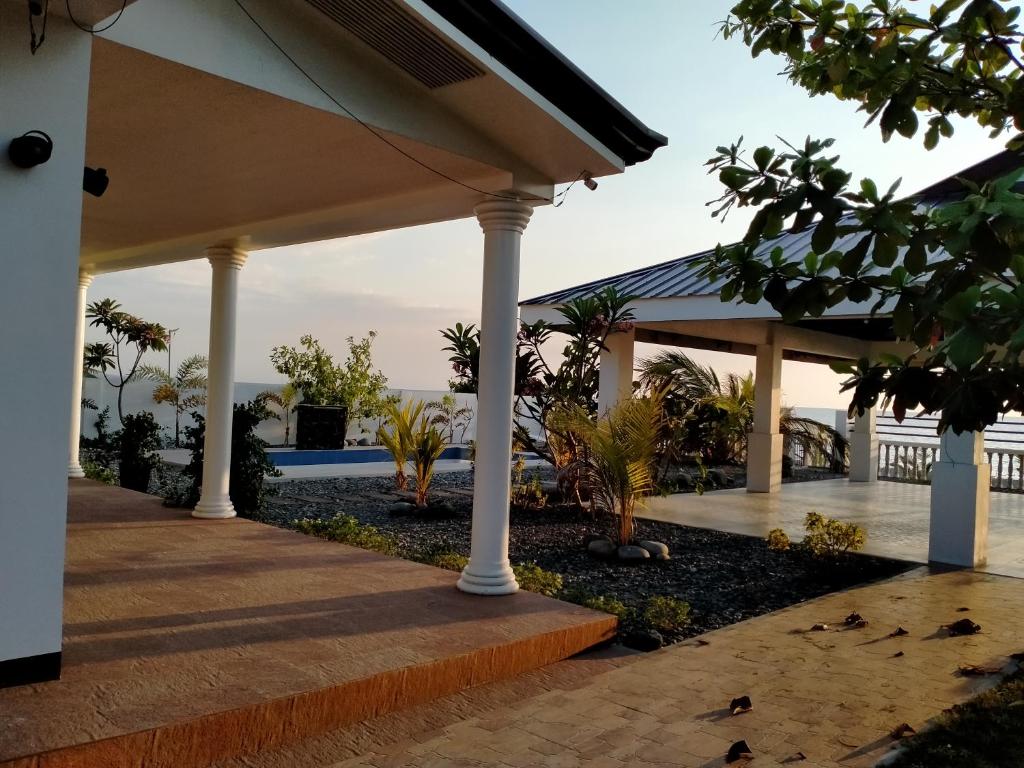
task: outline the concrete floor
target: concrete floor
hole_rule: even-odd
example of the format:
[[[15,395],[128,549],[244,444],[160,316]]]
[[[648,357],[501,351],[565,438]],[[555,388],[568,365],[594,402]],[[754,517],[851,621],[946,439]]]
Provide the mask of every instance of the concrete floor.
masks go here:
[[[71,481],[65,582],[64,669],[60,681],[0,690],[0,768],[95,768],[196,766],[279,745],[556,662],[613,636],[614,618],[528,592],[496,599],[467,595],[455,589],[457,574],[241,519],[196,521],[186,511],[164,508],[158,498],[84,480]]]
[[[923,563],[928,557],[930,486],[898,482],[852,483],[844,479],[800,483],[785,483],[778,494],[756,494],[740,489],[713,491],[703,495],[685,494],[651,498],[639,516],[651,519],[762,537],[774,528],[782,528],[793,538],[799,538],[806,513],[812,510],[845,521],[858,523],[867,530],[866,553]],[[988,564],[980,570],[1024,579],[1024,494],[991,493]]]

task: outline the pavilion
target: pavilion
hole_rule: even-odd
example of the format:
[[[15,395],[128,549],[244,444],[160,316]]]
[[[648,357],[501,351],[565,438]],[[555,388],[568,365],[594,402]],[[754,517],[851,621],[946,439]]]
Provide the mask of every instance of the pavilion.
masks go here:
[[[251,250],[476,216],[483,231],[483,343],[471,559],[458,584],[466,592],[504,595],[518,589],[508,561],[509,452],[521,239],[535,207],[553,202],[555,185],[618,173],[648,158],[668,141],[639,121],[497,0],[87,0],[40,4],[35,16],[22,0],[0,0],[0,136],[4,145],[26,134],[44,161],[30,168],[0,161],[0,226],[5,278],[0,285],[0,334],[11,374],[0,381],[0,397],[9,404],[0,421],[0,595],[0,682],[46,680],[60,675],[67,478],[81,476],[78,454],[86,291],[97,274],[206,257],[211,265],[212,290],[204,486],[194,516],[209,519],[233,517],[228,478],[238,277]],[[83,194],[83,168],[105,169],[110,186],[102,196]]]
[[[566,303],[610,287],[631,298],[634,328],[611,335],[600,358],[599,408],[602,412],[619,400],[633,394],[634,344],[638,342],[751,355],[755,357],[755,414],[747,452],[747,492],[778,494],[782,484],[783,438],[779,430],[782,360],[792,360],[826,364],[832,360],[871,358],[882,352],[911,354],[913,347],[897,340],[889,317],[883,312],[871,316],[871,302],[858,303],[847,300],[827,310],[822,317],[786,325],[766,300],[756,304],[722,302],[720,292],[721,283],[705,276],[698,261],[711,251],[702,252],[521,301],[521,318],[526,324],[544,320],[557,326],[561,318],[558,309]],[[931,562],[969,567],[984,564],[987,552],[990,472],[984,452],[984,433],[943,434],[938,458],[932,469],[928,558]],[[922,205],[937,205],[962,193],[961,177],[980,182],[1006,175],[1022,166],[1020,155],[1006,151],[915,193]],[[876,483],[878,476],[878,443],[875,408],[856,418],[850,438],[850,483]],[[767,259],[771,251],[781,246],[785,259],[804,258],[814,227],[784,234],[761,246],[758,255]],[[835,249],[850,248],[860,235],[855,233],[836,240]]]

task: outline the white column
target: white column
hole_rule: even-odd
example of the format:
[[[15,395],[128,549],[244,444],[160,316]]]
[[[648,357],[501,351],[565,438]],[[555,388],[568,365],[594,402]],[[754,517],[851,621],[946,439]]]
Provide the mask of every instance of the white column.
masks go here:
[[[958,436],[948,429],[941,437],[940,458],[933,464],[931,490],[929,546],[929,561],[939,563],[967,567],[973,567],[984,564],[987,558],[987,552],[990,482],[990,465],[985,461],[984,432],[965,432]]]
[[[631,328],[629,330],[611,333],[606,340],[606,348],[600,351],[599,375],[598,413],[603,414],[620,401],[631,398],[634,367],[634,351],[635,329]]]
[[[849,478],[850,482],[877,482],[879,451],[877,432],[877,417],[875,408],[870,408],[862,414],[855,417],[853,430],[849,438],[850,461]]]
[[[29,51],[25,3],[0,2],[0,265],[0,348],[7,366],[0,378],[0,398],[7,406],[0,410],[0,569],[0,686],[58,677],[62,639],[62,613],[68,483],[72,382],[68,367],[75,355],[75,290],[79,267],[91,38],[55,12],[50,12],[45,43],[34,56]],[[53,138],[52,157],[43,164],[23,170],[7,160],[7,147],[10,140],[31,130],[44,131]]]
[[[756,355],[754,421],[752,431],[748,437],[747,460],[747,491],[774,493],[781,487],[782,472],[783,440],[779,427],[781,400],[781,374],[782,348],[774,342],[757,346]]]
[[[487,595],[510,594],[519,590],[508,557],[510,476],[516,341],[518,330],[518,294],[521,238],[533,211],[530,206],[514,201],[493,200],[479,204],[474,210],[484,233],[484,261],[482,295],[480,358],[473,510],[470,560],[457,583],[464,592]]]
[[[232,245],[221,245],[208,248],[206,254],[212,266],[212,280],[209,355],[204,452],[203,477],[200,499],[192,514],[198,518],[231,518],[236,514],[229,496],[230,467],[237,300],[239,273],[247,258],[246,252]]]
[[[92,275],[83,270],[79,270],[76,307],[74,347],[74,355],[71,381],[72,387],[69,444],[69,455],[68,476],[73,479],[86,476],[80,463],[79,450],[82,409],[81,404],[83,384],[83,363],[85,338],[87,290],[93,279]]]

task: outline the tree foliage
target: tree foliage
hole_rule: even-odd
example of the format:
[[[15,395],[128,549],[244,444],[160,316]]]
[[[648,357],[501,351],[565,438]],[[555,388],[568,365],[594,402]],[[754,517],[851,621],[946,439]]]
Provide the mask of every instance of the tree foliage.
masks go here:
[[[371,418],[381,413],[387,378],[378,370],[374,369],[372,358],[372,345],[377,333],[371,330],[367,336],[357,341],[351,336],[347,337],[348,355],[343,365],[335,363],[333,356],[324,349],[320,342],[309,334],[302,336],[298,348],[283,345],[273,348],[270,358],[276,370],[289,378],[290,382],[302,393],[303,403],[318,405],[335,405],[347,407],[350,418]]]
[[[720,147],[708,163],[725,188],[713,216],[746,206],[757,209],[741,242],[719,247],[704,261],[707,274],[723,281],[722,300],[770,303],[788,323],[819,315],[847,300],[873,314],[891,314],[895,335],[913,347],[903,358],[890,355],[836,367],[851,375],[843,388],[852,391],[851,414],[884,402],[900,420],[910,410],[941,414],[939,430],[981,430],[1003,413],[1024,409],[1024,287],[1024,197],[1016,190],[1020,170],[989,180],[963,180],[963,191],[947,199],[899,197],[899,180],[885,186],[865,178],[856,183],[831,152],[832,139],[807,139],[802,145],[760,146],[747,157],[740,142]],[[740,37],[755,56],[766,50],[785,56],[787,77],[809,92],[857,102],[887,141],[895,134],[910,138],[921,132],[929,150],[954,131],[953,117],[972,119],[996,135],[1024,127],[1024,85],[1018,5],[990,0],[947,0],[932,6],[926,16],[911,12],[904,3],[878,0],[860,5],[829,0],[742,0],[721,27],[725,37]],[[795,232],[814,227],[808,245],[795,255],[772,246],[771,240],[787,230]]]
[[[117,390],[117,406],[119,421],[124,425],[123,396],[125,387],[134,378],[144,354],[149,351],[165,351],[168,338],[168,331],[158,323],[149,322],[123,311],[120,304],[113,299],[107,298],[88,305],[86,314],[91,326],[102,328],[111,339],[110,343],[94,343],[86,345],[84,365],[86,369],[99,370],[109,384]],[[107,374],[114,369],[117,373],[116,381]]]
[[[173,376],[166,368],[154,365],[140,365],[138,373],[142,378],[156,383],[152,396],[155,403],[172,405],[175,410],[175,425],[174,444],[176,448],[180,447],[180,421],[183,414],[194,409],[206,406],[207,372],[208,361],[205,355],[194,355],[182,360]]]

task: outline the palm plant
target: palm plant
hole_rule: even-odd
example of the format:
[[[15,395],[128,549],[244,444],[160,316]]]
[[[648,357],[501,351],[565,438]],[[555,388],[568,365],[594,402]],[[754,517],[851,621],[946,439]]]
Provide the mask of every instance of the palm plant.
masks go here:
[[[180,447],[180,424],[181,416],[188,411],[204,406],[206,402],[207,376],[206,371],[209,362],[204,355],[194,355],[182,360],[173,376],[167,369],[152,365],[141,365],[137,371],[142,378],[157,383],[152,396],[155,403],[172,405],[175,410],[175,431],[174,435],[175,447]]]
[[[406,490],[408,485],[405,469],[413,451],[413,425],[419,421],[426,406],[423,401],[411,402],[402,407],[396,402],[390,401],[385,404],[387,422],[379,427],[377,434],[378,442],[388,450],[396,466],[396,488],[401,491]],[[388,421],[391,426],[390,432],[386,427]]]
[[[654,488],[654,471],[658,441],[665,417],[662,394],[655,392],[648,396],[621,401],[600,419],[594,420],[579,405],[563,411],[556,417],[559,427],[579,436],[588,448],[577,462],[580,474],[590,491],[592,503],[614,516],[617,522],[614,538],[619,546],[628,545],[634,536],[634,513]]]
[[[290,445],[290,417],[298,400],[299,391],[295,385],[289,382],[282,386],[281,391],[265,390],[259,393],[255,399],[267,404],[272,403],[280,410],[280,418],[283,418],[285,427],[284,444],[285,448]]]
[[[432,481],[435,463],[440,457],[446,446],[444,437],[431,422],[430,418],[425,413],[419,419],[411,433],[411,458],[414,465],[416,476],[416,506],[426,507],[428,492]]]
[[[742,376],[730,372],[723,382],[711,367],[702,365],[679,350],[666,350],[651,358],[641,361],[639,365],[641,385],[648,390],[664,390],[668,417],[667,435],[662,434],[662,442],[672,444],[677,454],[697,454],[707,465],[741,463],[746,455],[747,437],[753,426],[754,412],[754,378],[752,373]],[[845,464],[847,441],[834,428],[811,419],[794,415],[791,408],[782,408],[780,415],[780,431],[789,445],[800,444],[807,451],[820,454],[832,465]]]

